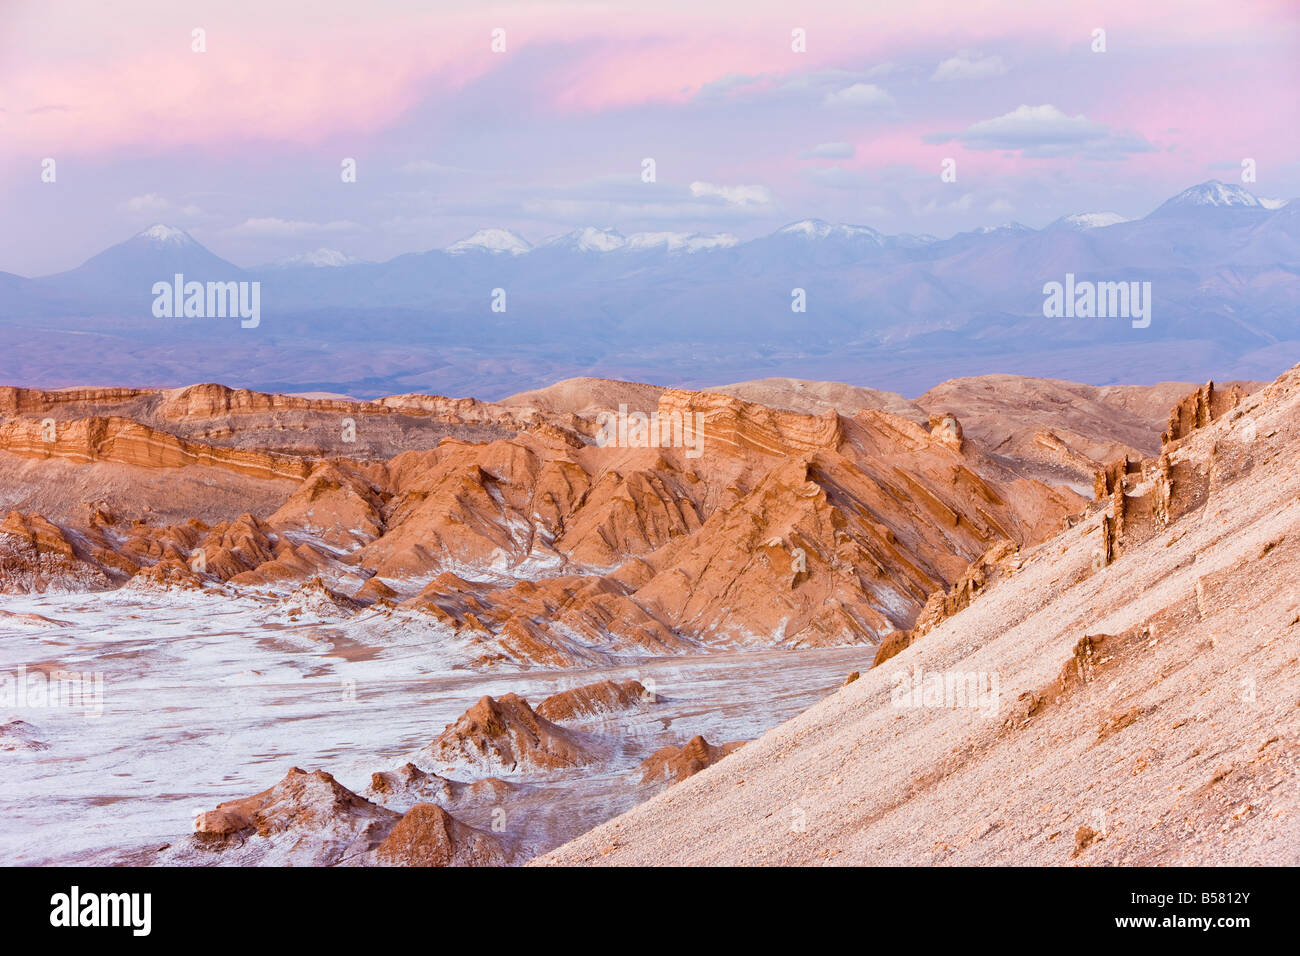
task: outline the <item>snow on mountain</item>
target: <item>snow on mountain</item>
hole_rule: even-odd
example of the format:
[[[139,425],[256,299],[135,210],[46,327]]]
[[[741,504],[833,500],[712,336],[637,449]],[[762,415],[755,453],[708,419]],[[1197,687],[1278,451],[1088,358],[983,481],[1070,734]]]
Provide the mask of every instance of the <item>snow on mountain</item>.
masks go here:
[[[178,273],[197,281],[234,279],[244,271],[239,267],[217,256],[183,230],[162,224],[156,224],[95,255],[74,269],[44,278],[42,282],[54,282],[66,292],[85,297],[97,308],[105,302],[117,302],[138,296],[142,288],[147,291],[159,280],[169,279]]]
[[[1152,213],[1152,217],[1181,213],[1192,210],[1208,208],[1244,208],[1261,209],[1266,208],[1259,199],[1243,187],[1233,184],[1226,184],[1216,179],[1189,188],[1165,202]]]
[[[716,234],[708,235],[693,233],[654,232],[637,233],[627,237],[626,247],[630,252],[664,247],[668,252],[696,252],[728,248],[738,245],[740,241],[736,236],[729,234]]]
[[[199,244],[184,230],[162,224],[155,224],[137,234],[134,238],[147,240],[153,243],[161,245],[190,246]]]
[[[362,261],[337,250],[322,248],[313,251],[284,257],[267,264],[266,268],[282,269],[287,268],[333,268],[356,264]]]
[[[1017,222],[1008,222],[992,226],[981,226],[962,235],[988,235],[998,233],[1025,233],[1034,232],[1031,228]]]
[[[584,252],[608,252],[623,248],[627,243],[627,239],[620,233],[612,229],[599,229],[592,227],[584,227],[565,234],[549,238],[540,244],[544,247],[565,247]]]
[[[1287,205],[1290,200],[1280,199],[1274,199],[1258,197],[1260,205],[1269,210],[1275,210]]]
[[[867,239],[882,245],[884,237],[877,231],[868,227],[840,223],[834,224],[818,219],[806,219],[787,225],[778,230],[777,235],[793,236],[813,240],[836,238],[843,239]]]
[[[1105,227],[1128,221],[1128,218],[1112,212],[1093,212],[1068,215],[1056,220],[1052,225],[1057,227],[1073,229],[1081,231]]]
[[[446,251],[453,254],[461,254],[474,251],[498,254],[520,255],[532,250],[531,244],[516,234],[508,230],[496,228],[479,230],[472,235],[447,247]]]

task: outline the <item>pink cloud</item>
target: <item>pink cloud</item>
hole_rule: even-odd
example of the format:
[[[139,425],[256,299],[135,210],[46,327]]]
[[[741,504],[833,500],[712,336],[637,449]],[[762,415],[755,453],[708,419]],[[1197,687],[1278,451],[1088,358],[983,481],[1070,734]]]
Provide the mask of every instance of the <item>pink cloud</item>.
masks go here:
[[[483,7],[396,0],[360,8],[350,0],[322,0],[300,4],[231,3],[178,10],[174,4],[145,0],[126,9],[88,0],[14,0],[0,48],[0,132],[16,150],[110,152],[125,148],[219,147],[254,142],[313,142],[341,134],[367,134],[387,127],[427,96],[448,98],[480,77],[513,64],[517,55],[553,48],[555,57],[539,57],[530,99],[559,112],[595,112],[652,103],[681,103],[708,83],[733,73],[779,76],[832,66],[857,69],[950,40],[951,50],[1008,38],[1062,49],[1087,43],[1093,27],[1104,26],[1112,48],[1123,50],[1192,42],[1226,44],[1237,35],[1295,29],[1295,9],[1285,0],[1248,0],[1231,5],[1205,0],[1155,0],[1142,4],[1110,0],[1076,12],[1006,0],[972,4],[925,0],[864,8],[860,2],[841,0],[806,10],[772,0],[710,4],[669,0],[648,9],[573,3],[500,3]],[[1153,101],[1118,117],[1135,127],[1163,108]],[[497,25],[507,29],[507,54],[490,53],[488,32]],[[190,52],[190,28],[201,25],[208,30],[208,53]],[[792,53],[789,36],[795,26],[808,30],[808,53]],[[1206,95],[1229,110],[1230,89],[1214,97],[1206,77]],[[28,112],[54,104],[68,109]]]

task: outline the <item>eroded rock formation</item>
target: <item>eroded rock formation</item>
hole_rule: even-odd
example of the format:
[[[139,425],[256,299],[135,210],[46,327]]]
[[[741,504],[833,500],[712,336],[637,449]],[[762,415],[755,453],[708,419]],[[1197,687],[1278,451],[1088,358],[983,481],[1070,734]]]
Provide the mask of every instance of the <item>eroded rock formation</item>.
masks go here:
[[[0,587],[11,591],[122,586],[269,593],[334,617],[363,607],[376,627],[415,616],[453,639],[473,663],[566,666],[620,652],[670,654],[716,646],[872,644],[912,625],[931,593],[951,587],[975,559],[1004,538],[1023,546],[1043,539],[1084,502],[1072,493],[1025,479],[963,438],[955,419],[938,416],[934,429],[871,407],[846,416],[825,402],[817,415],[769,407],[728,395],[666,389],[617,393],[654,399],[643,412],[699,429],[699,443],[596,442],[595,409],[553,410],[543,401],[497,405],[427,396],[398,396],[374,402],[273,395],[204,384],[170,391],[84,389],[50,394],[14,389],[0,395],[14,416],[0,425],[0,471],[19,511],[0,543]],[[318,578],[314,596],[294,593]]]
[[[566,690],[545,698],[536,709],[537,715],[553,722],[577,721],[600,717],[621,711],[635,709],[655,702],[656,695],[646,689],[639,681],[629,679],[619,682],[607,680]]]
[[[577,767],[592,762],[594,757],[579,735],[538,716],[524,699],[514,694],[505,694],[498,700],[488,696],[483,697],[420,752],[417,759],[428,766],[471,768],[478,776]]]
[[[737,741],[718,746],[710,744],[703,736],[697,735],[681,746],[668,745],[658,750],[642,763],[640,769],[642,783],[666,782],[670,784],[677,783],[710,766],[744,745],[745,741]]]

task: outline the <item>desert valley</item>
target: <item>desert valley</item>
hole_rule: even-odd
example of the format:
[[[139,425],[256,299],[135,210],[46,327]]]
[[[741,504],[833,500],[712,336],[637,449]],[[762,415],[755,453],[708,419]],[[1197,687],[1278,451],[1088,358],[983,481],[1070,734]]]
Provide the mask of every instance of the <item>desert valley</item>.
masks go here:
[[[1298,862],[1296,766],[1300,754],[1295,641],[1300,621],[1300,368],[1273,381],[1100,387],[1006,375],[950,380],[915,398],[832,383],[773,378],[694,391],[580,378],[494,402],[410,394],[361,401],[343,395],[263,393],[227,387],[0,389],[0,693],[2,854],[18,863],[469,865],[560,863]],[[599,436],[600,416],[618,410],[702,423],[699,449]],[[952,676],[974,675],[971,700],[952,700]],[[77,706],[36,705],[74,685]]]

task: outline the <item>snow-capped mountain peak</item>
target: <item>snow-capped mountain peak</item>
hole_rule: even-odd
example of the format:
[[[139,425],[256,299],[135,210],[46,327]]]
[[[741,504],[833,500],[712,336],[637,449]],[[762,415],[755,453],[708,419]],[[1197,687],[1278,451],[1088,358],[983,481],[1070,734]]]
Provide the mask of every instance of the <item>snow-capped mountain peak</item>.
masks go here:
[[[1261,209],[1265,207],[1255,195],[1243,187],[1235,184],[1226,184],[1217,180],[1210,180],[1187,189],[1167,201],[1156,210],[1153,215],[1194,209],[1213,208],[1246,208]]]
[[[1003,232],[1020,233],[1033,231],[1032,229],[1018,222],[1011,221],[991,226],[982,226],[973,231],[980,234],[989,234]]]
[[[314,251],[285,257],[269,263],[267,267],[276,268],[331,268],[340,267],[357,263],[361,261],[340,251],[326,248],[321,248]]]
[[[458,254],[474,251],[502,254],[520,255],[529,251],[533,247],[526,240],[509,230],[496,228],[480,230],[472,235],[447,247],[447,253]]]
[[[197,245],[196,241],[183,230],[162,224],[154,224],[136,235],[136,238],[144,239],[159,245]]]
[[[1061,226],[1082,231],[1110,226],[1129,221],[1128,218],[1112,212],[1093,212],[1068,215],[1056,221]]]
[[[818,240],[832,238],[865,238],[879,243],[882,237],[877,231],[868,227],[839,223],[832,224],[820,219],[805,219],[787,225],[778,230],[778,235],[793,236],[811,240]]]
[[[696,233],[655,232],[634,233],[627,237],[626,249],[636,251],[663,248],[670,253],[683,252],[689,253],[728,248],[738,245],[740,241],[736,236],[724,233],[707,235]]]
[[[607,228],[584,227],[562,235],[553,237],[543,242],[543,246],[566,246],[584,252],[608,252],[623,248],[627,243],[626,238],[616,230]]]

